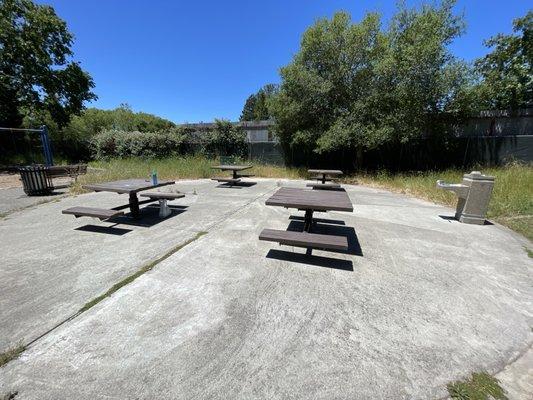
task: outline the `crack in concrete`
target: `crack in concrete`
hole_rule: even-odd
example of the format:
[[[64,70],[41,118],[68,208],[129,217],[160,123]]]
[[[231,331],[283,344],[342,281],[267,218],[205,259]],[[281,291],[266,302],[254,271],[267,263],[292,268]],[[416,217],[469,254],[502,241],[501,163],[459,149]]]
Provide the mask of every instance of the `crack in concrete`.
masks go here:
[[[192,243],[208,233],[205,231],[200,231],[192,238],[172,248],[160,257],[153,260],[142,266],[139,270],[116,283],[104,293],[88,302],[78,311],[40,335],[30,341],[26,344],[22,345],[23,350],[17,354],[18,355],[4,364],[5,365],[17,358],[32,345],[38,341],[63,325],[73,320],[119,290],[123,287],[131,283],[146,273],[152,270],[156,266],[186,246]]]

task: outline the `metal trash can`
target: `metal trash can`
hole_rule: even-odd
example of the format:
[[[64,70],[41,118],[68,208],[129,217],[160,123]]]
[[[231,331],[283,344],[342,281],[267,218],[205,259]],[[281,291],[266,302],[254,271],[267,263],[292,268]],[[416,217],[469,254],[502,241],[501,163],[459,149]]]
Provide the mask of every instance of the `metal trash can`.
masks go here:
[[[32,165],[32,166],[19,167],[19,171],[23,185],[24,191],[28,196],[49,195],[54,189],[52,179],[48,173],[48,167],[40,165]]]

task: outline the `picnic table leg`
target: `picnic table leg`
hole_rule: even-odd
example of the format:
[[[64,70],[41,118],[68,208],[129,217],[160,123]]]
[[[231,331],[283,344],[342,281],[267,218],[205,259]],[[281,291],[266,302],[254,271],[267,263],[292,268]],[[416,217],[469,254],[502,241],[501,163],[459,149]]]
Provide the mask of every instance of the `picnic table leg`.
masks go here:
[[[238,178],[237,173],[237,171],[236,170],[232,170],[233,175],[233,179],[237,179]]]
[[[139,218],[140,216],[139,203],[137,195],[135,192],[129,194],[129,206],[131,214],[134,218]]]
[[[310,232],[311,230],[312,225],[313,221],[313,210],[308,210],[310,209],[306,210],[305,209],[304,224],[304,231],[306,232]]]

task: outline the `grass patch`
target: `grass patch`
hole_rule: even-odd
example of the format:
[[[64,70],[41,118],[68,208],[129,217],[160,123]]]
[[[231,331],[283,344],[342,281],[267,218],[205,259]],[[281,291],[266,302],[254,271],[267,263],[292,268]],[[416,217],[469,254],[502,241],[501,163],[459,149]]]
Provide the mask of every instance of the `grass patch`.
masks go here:
[[[218,163],[218,160],[210,159],[203,156],[182,156],[148,160],[140,158],[114,159],[107,161],[93,161],[88,165],[94,169],[86,175],[80,176],[77,181],[71,188],[71,193],[76,194],[86,192],[82,189],[82,185],[116,180],[143,177],[149,178],[153,169],[157,171],[159,180],[199,179],[204,178],[210,178],[224,174],[229,174],[210,168]],[[287,168],[282,166],[254,163],[253,173],[258,177],[299,179],[306,176],[306,168]]]
[[[2,353],[0,353],[0,367],[17,358],[26,348],[24,345],[19,345],[17,346],[12,348]]]
[[[71,193],[76,194],[83,193],[82,185],[122,179],[145,177],[148,179],[153,169],[157,170],[159,178],[172,180],[210,178],[221,174],[221,171],[211,169],[212,165],[217,164],[218,160],[210,159],[203,156],[183,156],[149,160],[140,158],[114,159],[107,161],[96,161],[89,163],[94,170],[86,175],[79,177],[78,182],[71,187]],[[483,173],[495,176],[495,186],[487,217],[533,240],[533,166],[518,164],[511,164],[507,166],[492,168],[480,168]],[[393,174],[385,172],[349,175],[344,178],[342,182],[349,183],[359,182],[366,185],[403,193],[455,208],[457,199],[454,193],[436,188],[436,180],[441,179],[448,182],[461,182],[464,170],[447,170],[415,173],[405,173]],[[303,179],[308,176],[306,168],[296,168],[258,163],[254,162],[252,173],[258,177],[273,178]]]
[[[513,164],[504,167],[480,169],[483,174],[495,176],[495,186],[487,214],[488,218],[508,227],[533,241],[533,166]],[[461,182],[463,173],[470,171],[448,170],[403,174],[391,174],[384,172],[372,174],[362,174],[356,176],[358,182],[367,185],[386,189],[410,195],[455,208],[457,198],[453,193],[436,188],[436,183],[438,179],[453,183]],[[355,177],[346,177],[345,182],[351,182]]]
[[[533,258],[533,251],[528,248],[525,248],[526,251],[529,257],[529,258]]]
[[[509,399],[505,395],[503,390],[499,384],[498,380],[488,374],[483,372],[484,373],[473,373],[470,379],[462,381],[458,381],[448,384],[447,387],[449,393],[452,399],[465,400],[487,400],[491,399],[500,400],[505,400]]]
[[[103,294],[86,303],[79,311],[78,314],[82,313],[88,310],[126,285],[130,284],[132,282],[142,275],[151,270],[158,264],[166,259],[184,247],[198,239],[204,235],[208,232],[199,232],[192,238],[188,240],[184,243],[174,247],[170,250],[160,257],[145,265],[140,269],[136,272],[132,274],[115,284],[108,290]]]

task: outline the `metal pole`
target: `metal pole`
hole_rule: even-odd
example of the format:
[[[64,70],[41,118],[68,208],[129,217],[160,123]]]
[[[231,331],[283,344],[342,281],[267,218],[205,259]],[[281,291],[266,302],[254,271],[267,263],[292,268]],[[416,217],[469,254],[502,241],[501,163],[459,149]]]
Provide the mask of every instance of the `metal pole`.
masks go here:
[[[53,158],[49,137],[47,127],[43,125],[40,132],[42,145],[46,163],[47,166],[52,166],[53,164]]]

